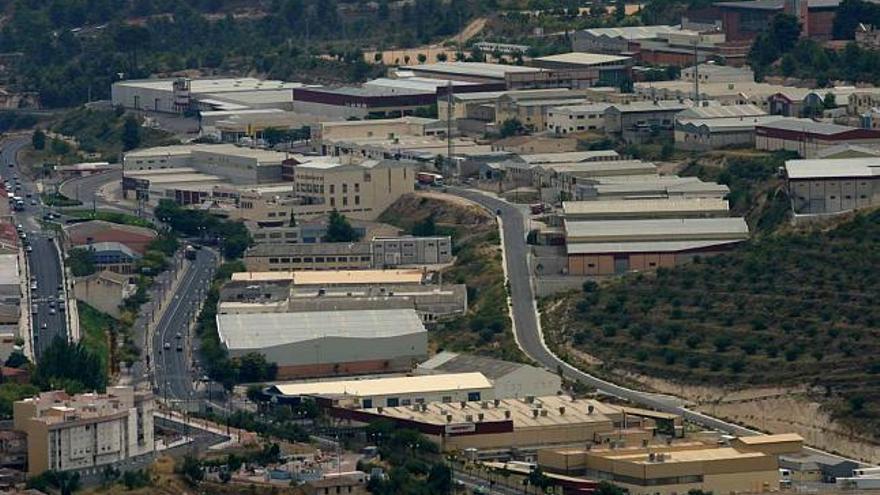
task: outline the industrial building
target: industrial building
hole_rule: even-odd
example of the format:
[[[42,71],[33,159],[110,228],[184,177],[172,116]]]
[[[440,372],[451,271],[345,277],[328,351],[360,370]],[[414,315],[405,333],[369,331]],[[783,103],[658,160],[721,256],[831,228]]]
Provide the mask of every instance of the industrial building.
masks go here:
[[[275,284],[264,283],[256,287],[248,286],[243,290],[228,289],[223,292],[223,300],[220,304],[220,313],[243,313],[299,311],[317,311],[367,309],[380,309],[394,305],[404,309],[408,308],[415,309],[425,323],[429,323],[445,317],[463,314],[467,309],[467,292],[464,284],[410,285],[399,285],[389,284],[375,285],[357,284],[320,288],[311,287],[303,288],[296,287],[274,290],[273,287],[283,287],[283,284]]]
[[[326,381],[279,384],[268,388],[267,393],[283,403],[296,403],[305,398],[316,398],[324,405],[345,408],[360,409],[404,407],[436,402],[451,404],[470,401],[493,400],[495,396],[492,382],[479,372],[465,372],[418,376],[405,376],[382,378],[368,378],[357,380]]]
[[[518,74],[530,74],[542,72],[542,68],[474,62],[437,62],[439,63],[404,66],[397,70],[409,73],[417,77],[421,77],[489,84],[505,84],[509,75]],[[504,85],[498,89],[504,89]]]
[[[342,154],[340,150],[334,150],[331,143],[339,141],[346,141],[354,139],[377,138],[398,139],[405,136],[412,137],[419,137],[437,135],[445,135],[447,129],[446,122],[435,119],[407,116],[394,119],[374,119],[359,121],[323,122],[313,128],[312,135],[313,147],[323,155],[338,155]]]
[[[330,120],[354,118],[360,119],[394,117],[409,115],[419,109],[427,109],[437,100],[436,91],[404,88],[391,88],[375,86],[347,86],[345,87],[301,87],[293,90],[293,110],[298,113],[318,116],[323,120]]]
[[[726,185],[702,181],[695,177],[680,177],[672,175],[654,176],[614,177],[598,177],[588,180],[580,181],[577,185],[573,199],[577,201],[590,200],[662,198],[706,198],[723,199],[730,193],[729,189]]]
[[[582,104],[586,102],[585,95],[579,91],[563,88],[561,89],[549,89],[526,91],[513,91],[505,93],[498,98],[495,103],[494,122],[496,126],[502,125],[506,120],[517,120],[523,125],[536,131],[545,130],[547,115],[550,109],[558,106]]]
[[[529,396],[550,396],[558,394],[562,389],[562,382],[560,376],[545,369],[522,363],[510,362],[483,356],[443,351],[417,366],[414,372],[421,375],[432,375],[448,373],[462,373],[479,372],[486,376],[492,382],[495,397],[500,399],[523,398]]]
[[[630,51],[630,44],[636,41],[656,38],[662,33],[679,31],[680,27],[665,25],[656,25],[652,26],[642,26],[607,28],[596,28],[577,31],[572,34],[572,52],[588,52],[612,54],[618,54]]]
[[[113,83],[111,87],[111,99],[114,106],[121,106],[128,109],[180,114],[189,109],[208,110],[241,110],[247,108],[283,108],[291,103],[291,90],[304,85],[298,83],[242,78],[193,79],[183,78],[126,80]]]
[[[521,153],[559,153],[572,152],[576,150],[578,145],[577,139],[573,137],[556,137],[524,135],[499,139],[491,144],[492,151],[498,152]]]
[[[373,259],[370,242],[353,242],[352,243],[280,244],[257,244],[247,249],[243,259],[247,269],[252,272],[269,271],[341,270],[351,270],[372,268],[373,264]]]
[[[635,271],[648,271],[663,267],[672,267],[690,261],[696,256],[707,256],[728,250],[734,245],[747,239],[749,231],[744,218],[684,218],[676,219],[564,221],[569,275],[612,275]]]
[[[675,124],[674,137],[677,149],[696,151],[705,151],[733,147],[754,148],[756,140],[756,127],[762,125],[778,121],[781,117],[773,115],[765,115],[753,117],[740,117],[709,119],[677,119]]]
[[[427,333],[417,313],[412,309],[380,309],[374,310],[297,312],[250,314],[217,314],[217,327],[221,343],[233,358],[255,352],[263,354],[269,362],[277,363],[279,377],[310,377],[384,373],[410,370],[414,362],[423,360],[427,352]]]
[[[753,82],[755,81],[754,73],[750,67],[734,67],[727,65],[721,65],[710,63],[703,63],[696,67],[692,66],[681,69],[681,80],[691,82],[698,80],[700,84],[709,83]]]
[[[812,215],[831,214],[880,205],[880,158],[876,157],[862,158],[790,160],[785,163],[786,175],[794,214]]]
[[[452,250],[452,239],[448,236],[432,236],[424,237],[408,236],[396,237],[375,237],[370,241],[372,254],[372,267],[380,269],[416,265],[434,265],[450,263],[453,259]]]
[[[618,85],[623,81],[632,77],[632,69],[633,59],[628,56],[613,55],[598,53],[590,53],[582,51],[573,52],[534,58],[528,63],[532,66],[554,71],[580,71],[585,73],[593,72],[592,77],[579,76],[580,85],[597,86],[613,86]]]
[[[801,36],[819,40],[828,40],[832,38],[832,28],[836,11],[840,3],[839,0],[808,0],[800,2],[796,2],[781,0],[761,0],[759,1],[735,1],[717,2],[713,5],[718,9],[725,36],[728,41],[750,41],[767,30],[776,14],[783,13],[795,16],[801,26]]]
[[[590,104],[560,106],[548,109],[545,123],[546,129],[559,135],[573,133],[595,130],[598,131],[603,131],[605,127],[605,112],[612,104],[604,103],[594,103]]]
[[[311,272],[307,271],[301,272],[237,272],[232,275],[231,282],[250,283],[273,281],[288,282],[294,286],[301,287],[319,287],[358,284],[422,284],[425,279],[425,273],[420,270],[410,269],[400,270],[362,270],[344,271],[340,270],[332,271]]]
[[[507,457],[512,450],[521,456],[535,453],[540,449],[555,446],[581,446],[585,444],[603,444],[613,440],[625,444],[639,445],[653,437],[656,425],[653,419],[624,412],[624,408],[602,403],[594,400],[576,399],[561,395],[539,397],[531,396],[514,399],[500,399],[451,403],[441,401],[409,406],[353,409],[333,406],[328,412],[330,416],[360,424],[383,420],[390,421],[399,427],[417,430],[446,452],[459,451],[472,448],[490,457]]]
[[[235,146],[231,144],[196,144],[159,147],[132,151],[125,154],[123,160],[124,171],[148,170],[178,168],[191,168],[203,173],[221,177],[227,182],[235,184],[260,184],[278,182],[282,180],[281,165],[287,156],[280,152]]]
[[[676,199],[664,198],[662,199],[643,199],[588,201],[569,201],[563,202],[563,215],[566,220],[574,221],[587,220],[614,220],[660,218],[699,218],[722,217],[728,216],[729,208],[727,200],[715,198],[682,198]]]
[[[84,473],[109,465],[115,465],[143,455],[150,455],[154,452],[153,427],[154,400],[151,393],[138,391],[130,387],[108,387],[105,394],[86,393],[71,396],[63,391],[48,391],[34,397],[14,402],[13,407],[14,429],[27,433],[28,457],[28,474],[36,475],[49,471],[80,471]]]
[[[655,137],[658,133],[662,135],[667,134],[672,138],[675,115],[691,106],[679,101],[657,101],[650,102],[634,102],[627,104],[618,104],[612,105],[605,110],[605,130],[606,134],[620,137],[628,142],[639,142],[650,137]]]
[[[784,119],[756,126],[756,148],[760,150],[772,151],[783,150],[797,152],[802,158],[813,158],[822,150],[829,147],[845,143],[851,144],[872,145],[880,145],[880,130],[858,128],[828,123],[821,123],[806,119]]]
[[[779,454],[799,452],[803,446],[803,439],[796,435],[767,435],[734,439],[730,445],[709,444],[693,441],[687,441],[658,445],[626,446],[601,446],[597,448],[547,449],[538,452],[538,465],[546,471],[573,476],[582,476],[588,479],[608,480],[633,495],[673,495],[695,490],[714,493],[757,493],[776,492],[780,490]],[[760,447],[751,442],[754,437],[760,442]]]

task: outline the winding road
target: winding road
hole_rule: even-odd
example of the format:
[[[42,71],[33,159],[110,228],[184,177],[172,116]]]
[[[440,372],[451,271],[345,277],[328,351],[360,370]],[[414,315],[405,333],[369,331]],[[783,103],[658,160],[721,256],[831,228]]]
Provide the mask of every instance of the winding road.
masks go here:
[[[515,338],[526,355],[546,368],[555,372],[560,368],[566,379],[580,382],[604,392],[659,411],[680,415],[688,421],[732,435],[741,436],[760,435],[760,432],[688,409],[678,399],[623,387],[585,372],[567,363],[552,352],[545,344],[541,328],[530,274],[528,250],[526,239],[525,218],[522,211],[515,205],[473,190],[449,187],[448,192],[476,203],[498,215],[502,225],[502,239],[504,248],[507,278],[509,282]],[[816,449],[806,448],[810,452],[833,457],[846,458]]]

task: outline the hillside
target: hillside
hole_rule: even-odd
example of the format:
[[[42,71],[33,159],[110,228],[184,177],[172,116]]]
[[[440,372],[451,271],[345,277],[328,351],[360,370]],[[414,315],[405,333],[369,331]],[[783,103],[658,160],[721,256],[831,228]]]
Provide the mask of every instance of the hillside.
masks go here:
[[[494,218],[482,208],[455,197],[433,193],[417,193],[402,197],[384,212],[379,220],[399,227],[409,232],[425,225],[430,217],[436,227],[435,232],[452,236],[455,264],[443,271],[443,282],[467,284],[469,310],[465,316],[440,323],[430,334],[434,348],[477,353],[521,362],[525,358],[514,341],[506,300],[507,294],[501,260],[498,231]]]
[[[636,274],[599,285],[588,282],[583,291],[544,302],[544,325],[559,350],[572,356],[582,353],[602,360],[593,365],[600,374],[624,370],[675,383],[718,386],[729,390],[765,386],[802,388],[837,419],[880,441],[880,328],[880,250],[880,210],[859,215],[825,231],[818,228],[761,237],[728,254],[700,260],[692,265],[650,274]]]

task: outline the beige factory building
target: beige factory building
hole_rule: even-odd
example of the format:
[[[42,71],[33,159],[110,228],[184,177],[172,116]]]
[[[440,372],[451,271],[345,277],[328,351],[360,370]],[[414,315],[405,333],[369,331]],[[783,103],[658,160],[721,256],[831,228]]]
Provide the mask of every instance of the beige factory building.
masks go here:
[[[406,406],[436,402],[451,404],[466,401],[492,400],[495,396],[492,382],[480,372],[452,373],[423,376],[402,376],[382,378],[293,383],[276,385],[269,388],[268,392],[282,401],[310,397],[320,397],[329,400],[338,407],[364,409]]]
[[[408,116],[399,118],[333,122],[322,122],[315,127],[312,134],[313,141],[320,150],[322,155],[339,155],[332,148],[330,144],[325,145],[325,141],[328,142],[367,138],[374,138],[393,139],[405,136],[426,136],[446,134],[446,122],[436,119]]]
[[[368,160],[358,163],[341,161],[337,158],[323,157],[326,159],[291,163],[290,159],[284,164],[292,176],[296,195],[300,200],[300,204],[295,207],[297,218],[307,219],[328,214],[335,210],[352,219],[373,220],[401,196],[414,191],[415,178],[414,163],[394,160]]]
[[[566,220],[611,220],[634,219],[667,218],[703,218],[728,216],[729,212],[728,200],[715,198],[651,198],[647,199],[626,199],[595,201],[563,201],[563,214]]]
[[[657,426],[655,419],[630,409],[585,399],[575,399],[560,395],[538,397],[532,396],[512,399],[454,402],[434,402],[409,406],[372,408],[355,410],[343,407],[334,407],[329,411],[329,415],[359,423],[368,423],[379,420],[389,420],[400,427],[416,429],[447,452],[473,448],[483,451],[508,451],[514,448],[521,453],[535,451],[553,446],[574,446],[588,444],[605,444],[614,441],[624,445],[639,445],[651,439]]]
[[[677,495],[693,490],[727,494],[775,492],[779,490],[779,455],[800,452],[803,446],[803,439],[795,433],[736,438],[728,445],[710,444],[694,441],[685,441],[668,444],[614,448],[608,447],[542,450],[538,452],[538,464],[545,471],[597,480],[607,480],[624,489],[631,495]]]
[[[80,394],[71,396],[62,391],[43,392],[38,396],[18,401],[13,404],[14,429],[27,433],[28,453],[28,473],[34,476],[49,470],[62,471],[77,471],[115,464],[130,458],[150,453],[154,451],[153,430],[153,415],[154,401],[151,393],[137,391],[130,387],[108,387],[106,394]]]

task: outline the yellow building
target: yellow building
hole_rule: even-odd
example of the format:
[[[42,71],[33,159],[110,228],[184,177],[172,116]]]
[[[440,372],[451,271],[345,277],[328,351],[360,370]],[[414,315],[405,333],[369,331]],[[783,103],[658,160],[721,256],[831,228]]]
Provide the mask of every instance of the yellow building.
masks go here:
[[[607,480],[627,490],[630,495],[673,495],[685,493],[693,489],[725,494],[779,491],[779,465],[777,455],[801,451],[803,441],[799,436],[792,434],[749,437],[734,440],[729,446],[691,441],[657,446],[647,444],[641,447],[543,450],[538,452],[538,463],[545,471],[578,476],[596,480]]]
[[[151,453],[154,449],[153,434],[153,414],[154,402],[152,393],[137,391],[130,387],[108,387],[105,394],[81,394],[70,396],[63,391],[42,392],[39,396],[18,401],[13,404],[14,429],[26,432],[28,448],[28,474],[36,475],[48,470],[65,471],[88,471],[100,466],[117,464],[130,458]]]
[[[358,163],[351,161],[342,162],[337,158],[327,158],[291,164],[295,195],[300,203],[293,208],[296,218],[305,220],[327,214],[335,210],[352,219],[373,220],[402,195],[413,192],[415,180],[414,164],[405,161],[387,160],[368,160]]]

